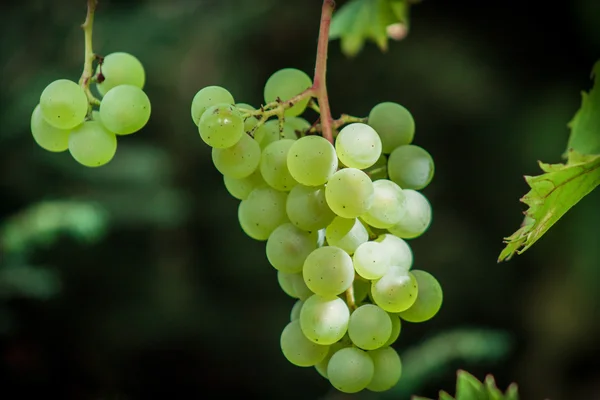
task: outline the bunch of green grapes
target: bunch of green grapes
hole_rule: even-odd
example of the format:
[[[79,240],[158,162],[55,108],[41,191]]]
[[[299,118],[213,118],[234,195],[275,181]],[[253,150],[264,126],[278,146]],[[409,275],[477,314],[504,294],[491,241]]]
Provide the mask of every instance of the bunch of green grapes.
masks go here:
[[[72,157],[81,164],[88,167],[96,167],[104,165],[113,159],[117,148],[117,136],[133,134],[143,128],[150,118],[151,108],[149,98],[142,89],[145,82],[145,71],[140,61],[131,54],[120,52],[105,56],[94,78],[98,92],[102,97],[98,110],[94,110],[92,102],[83,86],[66,79],[59,79],[49,84],[42,92],[39,103],[34,109],[31,119],[31,132],[37,144],[46,150],[53,152],[62,152],[68,149]]]
[[[283,355],[293,364],[302,367],[313,367],[338,390],[350,394],[365,389],[378,392],[390,389],[399,381],[402,369],[401,359],[392,346],[400,335],[402,320],[414,323],[426,321],[436,315],[442,304],[443,294],[440,284],[431,274],[423,270],[413,269],[413,253],[407,241],[423,234],[430,226],[432,215],[430,203],[419,190],[429,185],[434,173],[434,163],[428,152],[412,143],[415,126],[411,114],[398,103],[380,103],[371,110],[367,123],[349,123],[339,131],[333,144],[321,136],[311,134],[311,123],[300,117],[308,102],[298,102],[285,111],[283,125],[277,118],[262,124],[250,105],[236,103],[230,92],[219,86],[208,86],[199,91],[192,101],[191,113],[203,141],[211,147],[214,166],[222,173],[225,187],[231,195],[239,200],[238,217],[242,230],[253,239],[266,242],[266,257],[277,273],[281,289],[296,301],[291,310],[290,321],[281,333],[280,344]],[[267,103],[279,98],[284,101],[312,86],[311,79],[303,72],[292,68],[276,72],[267,82],[264,95]]]

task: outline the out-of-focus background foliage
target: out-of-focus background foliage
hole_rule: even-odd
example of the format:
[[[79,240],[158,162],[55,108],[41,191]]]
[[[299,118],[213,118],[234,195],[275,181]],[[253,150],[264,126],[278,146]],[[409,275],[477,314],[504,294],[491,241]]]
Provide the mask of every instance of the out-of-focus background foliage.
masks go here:
[[[275,69],[292,66],[312,72],[320,9],[319,0],[100,0],[94,34],[95,51],[101,54],[124,50],[139,56],[147,70],[147,92],[152,102],[152,118],[142,132],[121,139],[115,159],[100,169],[83,168],[66,154],[51,154],[36,146],[29,132],[29,118],[45,85],[58,78],[78,79],[82,69],[84,0],[3,2],[0,18],[0,226],[0,399],[37,398],[40,394],[65,399],[271,398],[276,399],[408,399],[411,393],[434,397],[439,389],[453,390],[456,368],[465,368],[481,379],[492,372],[502,388],[517,380],[524,400],[600,400],[600,190],[586,197],[535,246],[509,263],[496,264],[502,238],[516,230],[522,219],[518,198],[528,191],[521,175],[539,173],[536,161],[559,162],[567,140],[567,123],[580,105],[580,91],[590,87],[589,73],[600,52],[600,6],[596,0],[574,0],[555,7],[542,2],[425,1],[413,9],[411,32],[404,41],[391,43],[389,53],[382,54],[370,43],[356,59],[343,58],[337,41],[331,45],[328,81],[333,112],[365,116],[378,101],[401,102],[413,112],[417,126],[415,143],[429,149],[436,162],[436,178],[425,191],[434,208],[434,224],[424,236],[412,241],[417,267],[437,275],[445,290],[444,308],[432,322],[405,325],[396,346],[404,359],[404,376],[399,386],[387,394],[338,395],[312,368],[294,368],[280,353],[279,338],[294,301],[283,294],[264,254],[264,244],[248,239],[237,225],[237,201],[228,195],[191,120],[189,109],[193,94],[207,84],[228,87],[238,101],[260,105],[264,82]]]

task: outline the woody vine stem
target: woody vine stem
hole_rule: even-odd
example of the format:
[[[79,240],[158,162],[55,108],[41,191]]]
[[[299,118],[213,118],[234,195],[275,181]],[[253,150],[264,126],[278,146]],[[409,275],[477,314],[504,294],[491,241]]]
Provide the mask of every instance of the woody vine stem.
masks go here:
[[[92,39],[94,16],[98,1],[99,0],[87,0],[87,12],[85,21],[81,26],[84,32],[84,41],[85,45],[84,60],[84,66],[82,74],[79,81],[79,85],[83,88],[89,103],[88,108],[88,114],[90,114],[93,105],[99,106],[100,102],[90,91],[90,84],[93,80],[93,62],[98,59],[101,63],[101,57],[97,56],[93,51]]]

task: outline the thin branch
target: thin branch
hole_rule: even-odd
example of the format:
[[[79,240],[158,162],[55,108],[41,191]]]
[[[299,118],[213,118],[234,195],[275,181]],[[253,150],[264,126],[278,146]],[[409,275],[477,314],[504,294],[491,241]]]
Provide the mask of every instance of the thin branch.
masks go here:
[[[350,310],[355,310],[357,307],[355,300],[354,289],[354,284],[353,284],[345,291],[346,297],[346,302]]]
[[[92,40],[93,25],[94,19],[94,14],[97,6],[98,0],[87,0],[87,12],[85,21],[81,26],[84,32],[85,49],[84,60],[84,68],[78,85],[82,86],[88,99],[89,105],[89,111],[91,112],[92,105],[99,105],[100,101],[92,94],[89,88],[93,74],[93,63],[96,58],[96,56],[93,51]]]

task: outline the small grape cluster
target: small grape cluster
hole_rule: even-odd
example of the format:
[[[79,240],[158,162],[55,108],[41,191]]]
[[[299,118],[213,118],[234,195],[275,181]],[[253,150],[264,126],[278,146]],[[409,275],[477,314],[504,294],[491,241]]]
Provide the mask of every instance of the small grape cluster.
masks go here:
[[[103,166],[113,159],[117,148],[117,135],[128,135],[136,132],[143,128],[150,118],[151,108],[149,98],[142,89],[145,82],[145,71],[140,61],[132,55],[124,52],[116,52],[102,58],[97,68],[96,75],[90,80],[96,83],[97,90],[102,97],[101,102],[92,96],[89,90],[89,82],[77,83],[67,79],[60,79],[52,82],[42,92],[39,103],[34,109],[31,119],[31,132],[37,144],[46,150],[53,152],[62,152],[68,149],[73,158],[82,165],[89,167]],[[93,110],[95,105],[99,106],[99,110]]]
[[[273,74],[265,84],[264,97],[267,104],[257,110],[246,104],[235,103],[232,95],[226,89],[216,86],[205,87],[196,94],[192,102],[191,113],[203,141],[212,147],[212,159],[216,168],[222,173],[225,187],[233,197],[239,199],[238,217],[242,229],[251,238],[266,242],[266,258],[277,271],[279,284],[285,293],[297,300],[291,311],[290,321],[281,333],[280,344],[284,356],[293,364],[303,367],[313,366],[341,392],[353,393],[366,389],[377,392],[388,390],[399,381],[402,369],[400,357],[391,346],[399,337],[402,321],[421,322],[431,319],[441,307],[443,295],[439,282],[428,272],[412,269],[413,253],[405,239],[415,239],[428,229],[432,216],[430,202],[418,191],[428,185],[434,175],[434,164],[429,152],[412,144],[415,127],[411,113],[398,103],[387,102],[376,105],[365,119],[347,124],[339,131],[333,144],[317,132],[316,126],[301,117],[310,100],[304,98],[287,101],[312,86],[311,80],[304,72],[294,69],[284,69]]]

